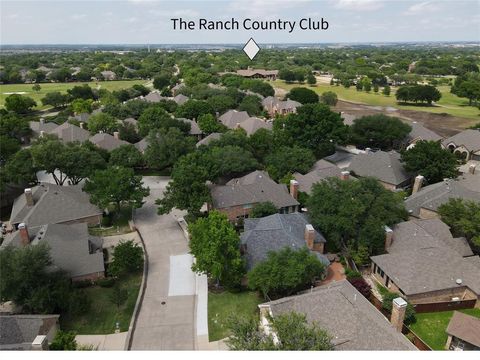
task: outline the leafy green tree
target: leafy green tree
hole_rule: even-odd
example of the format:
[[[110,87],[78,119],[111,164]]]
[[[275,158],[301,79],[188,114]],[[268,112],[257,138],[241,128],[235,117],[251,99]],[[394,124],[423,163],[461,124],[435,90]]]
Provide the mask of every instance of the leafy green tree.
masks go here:
[[[118,126],[119,136],[120,139],[128,142],[132,144],[139,142],[141,138],[138,133],[136,128],[135,125],[134,125],[130,123],[124,122]]]
[[[408,300],[404,298],[405,297],[400,295],[397,293],[389,292],[386,294],[382,295],[382,308],[386,310],[391,313],[392,311],[393,304],[393,300],[396,298],[401,297],[407,302],[407,306],[405,314],[404,323],[407,325],[409,325],[416,322],[416,314],[415,310],[413,306]]]
[[[454,84],[451,88],[451,92],[456,95],[460,97],[469,98],[469,105],[472,106],[473,102],[477,102],[480,98],[480,84],[479,86],[480,79],[480,75],[476,72],[472,72],[461,75],[456,78]]]
[[[192,119],[194,120],[199,118],[199,116],[206,114],[210,114],[214,115],[215,111],[209,103],[205,101],[195,100],[192,99],[187,101],[183,104],[178,107],[175,113],[177,117],[182,118]]]
[[[133,273],[139,272],[143,269],[144,261],[143,252],[142,247],[135,243],[131,240],[127,241],[122,240],[119,244],[114,247],[113,252],[113,259],[110,265],[108,270],[110,274],[116,277],[119,277]]]
[[[38,92],[41,90],[41,85],[37,83],[33,85],[32,88],[33,91]]]
[[[211,211],[207,218],[199,218],[193,223],[189,225],[190,240],[189,245],[192,253],[195,257],[195,262],[192,267],[195,272],[207,274],[207,276],[216,282],[217,286],[221,283],[230,288],[234,288],[240,285],[241,279],[244,273],[244,264],[239,250],[240,242],[239,237],[234,228],[230,223],[225,215],[217,211]]]
[[[87,113],[91,113],[92,111],[92,100],[90,99],[83,99],[79,98],[74,100],[73,100],[71,104],[73,110],[75,114]]]
[[[208,151],[203,154],[203,161],[200,165],[205,166],[209,174],[209,180],[214,181],[221,177],[233,177],[242,175],[247,172],[252,171],[258,168],[259,164],[250,152],[237,146],[228,145],[223,147],[214,146],[210,147]]]
[[[14,154],[6,163],[3,169],[2,178],[8,182],[16,184],[34,184],[38,181],[36,175],[37,169],[35,168],[33,159],[31,153],[29,149],[22,149]]]
[[[31,136],[32,132],[27,119],[16,114],[12,113],[6,114],[1,114],[0,119],[0,136],[3,136],[17,139],[20,143],[24,138]]]
[[[21,149],[21,145],[19,141],[17,139],[2,135],[0,135],[0,164],[3,164],[13,156]]]
[[[272,131],[263,128],[258,130],[253,134],[248,137],[248,143],[252,153],[259,162],[263,163],[266,156],[271,153],[274,147],[274,136]]]
[[[144,161],[142,153],[134,146],[129,144],[130,145],[123,145],[111,151],[110,156],[109,162],[111,165],[124,167],[127,168],[137,168],[143,166]]]
[[[281,79],[286,81],[284,82],[290,83],[296,80],[295,74],[293,71],[284,69],[279,71],[278,76]]]
[[[44,97],[41,100],[41,101],[43,105],[50,105],[54,107],[55,108],[64,107],[69,102],[68,95],[60,93],[61,92],[55,91],[57,92],[52,92],[46,93]]]
[[[283,351],[322,350],[333,350],[332,338],[327,332],[319,327],[316,323],[308,324],[305,314],[291,312],[287,312],[268,319],[271,327],[276,336],[275,341],[272,335],[266,335],[264,331],[259,329],[258,322],[252,318],[247,319],[236,316],[230,317],[228,325],[231,335],[226,342],[230,350],[279,350]]]
[[[356,90],[358,91],[362,91],[363,89],[363,85],[361,81],[357,81],[356,86]]]
[[[387,190],[374,178],[361,178],[357,181],[349,180],[341,180],[337,178],[329,178],[324,181],[314,184],[312,188],[312,192],[306,204],[309,210],[311,220],[313,225],[319,229],[329,241],[329,246],[335,247],[339,250],[343,250],[355,253],[366,246],[370,255],[378,254],[384,252],[384,225],[391,226],[407,218],[408,214],[405,209],[401,195]]]
[[[171,117],[163,108],[159,106],[155,106],[146,109],[141,115],[138,120],[139,134],[143,137],[147,136],[152,130],[167,129],[172,127],[176,127],[186,134],[190,131],[190,124],[182,121],[177,120]]]
[[[231,96],[225,95],[217,95],[219,96],[214,96],[209,98],[207,101],[208,103],[212,108],[215,112],[222,113],[229,109],[235,107],[235,101]]]
[[[164,72],[154,77],[153,84],[153,85],[155,89],[162,90],[166,87],[170,85],[171,79],[171,75],[167,73]]]
[[[296,101],[300,102],[302,104],[317,103],[319,102],[319,98],[318,94],[314,91],[310,89],[303,87],[294,87],[296,88],[292,88],[285,98]]]
[[[109,299],[113,304],[117,306],[117,309],[119,309],[121,305],[125,303],[125,302],[128,298],[128,293],[127,289],[126,289],[117,283],[115,283],[112,289],[112,291],[109,295]]]
[[[170,128],[168,129],[161,129],[156,131],[152,131],[148,137],[148,146],[145,152],[145,159],[149,168],[162,169],[173,166],[180,157],[194,151],[196,142],[194,138],[185,135],[177,128]]]
[[[53,71],[51,75],[50,76],[51,79],[56,81],[59,82],[66,82],[72,78],[72,75],[70,69],[64,67]]]
[[[77,349],[77,343],[75,337],[77,335],[73,332],[67,332],[60,330],[58,330],[52,342],[49,346],[49,350],[58,351],[72,351]]]
[[[84,85],[79,85],[75,86],[72,88],[67,90],[68,95],[69,97],[72,101],[76,99],[91,100],[95,100],[96,98],[95,94],[92,88],[87,84],[82,84]]]
[[[149,188],[144,187],[140,176],[135,176],[133,169],[128,169],[117,166],[113,166],[103,170],[97,170],[85,183],[84,190],[91,195],[90,200],[93,203],[102,208],[107,208],[110,203],[115,203],[117,214],[120,214],[121,205],[126,203],[136,208],[140,208],[143,204],[143,198],[149,195]]]
[[[260,218],[264,217],[278,213],[278,209],[277,208],[272,202],[268,201],[269,202],[263,202],[255,204],[252,209],[250,213],[250,218]]]
[[[377,93],[379,92],[379,88],[378,84],[374,84],[373,87],[374,92]]]
[[[383,150],[391,150],[396,145],[398,146],[407,136],[412,129],[411,126],[405,123],[398,118],[394,117],[390,117],[383,114],[364,116],[355,120],[353,124],[350,128],[351,132],[351,140],[356,146],[372,147],[379,148]]]
[[[209,134],[217,132],[224,132],[226,131],[226,127],[216,119],[213,115],[209,114],[203,114],[205,115],[200,115],[197,121],[200,128],[205,134]]]
[[[385,86],[382,91],[383,95],[388,96],[390,96],[391,90],[390,86],[389,85],[385,85]]]
[[[5,108],[9,111],[19,114],[25,114],[31,112],[32,110],[37,104],[32,98],[18,94],[13,94],[5,97]]]
[[[287,174],[296,172],[305,173],[309,171],[315,162],[316,159],[311,150],[300,147],[296,145],[292,147],[284,146],[278,148],[265,158],[265,164],[271,177],[277,181]]]
[[[458,163],[455,155],[448,150],[441,147],[440,143],[433,141],[418,141],[413,148],[403,152],[402,151],[401,158],[404,163],[405,170],[412,173],[423,175],[429,183],[434,183],[442,181],[445,178],[456,178],[458,171]]]
[[[422,102],[426,102],[430,105],[432,102],[440,100],[441,96],[442,96],[440,92],[436,87],[429,85],[405,85],[400,87],[397,91],[395,95],[398,101],[407,102],[415,102],[413,103]]]
[[[291,295],[307,288],[313,284],[315,280],[320,279],[324,273],[325,267],[318,259],[314,253],[313,255],[307,247],[297,250],[292,250],[289,246],[276,252],[270,252],[265,260],[257,264],[248,274],[248,284],[251,289],[261,291],[265,298],[277,298]]]
[[[441,205],[438,209],[438,213],[440,214],[441,218],[451,229],[454,236],[461,237],[466,237],[475,253],[480,254],[480,204],[473,201],[470,201],[457,198],[451,198],[448,202]]]
[[[310,72],[307,76],[307,82],[310,86],[314,86],[317,82],[316,77],[311,73]]]
[[[268,83],[264,81],[256,79],[243,79],[243,81],[240,86],[240,88],[245,90],[249,90],[258,94],[262,95],[263,97],[272,96],[273,96],[275,92],[272,86]]]
[[[102,132],[112,134],[118,129],[119,125],[116,119],[110,115],[106,113],[101,112],[91,115],[88,120],[88,130],[92,133],[97,133]]]
[[[337,94],[335,92],[329,91],[325,91],[320,97],[320,102],[325,104],[329,106],[334,106],[337,104],[338,100]]]
[[[67,175],[61,171],[58,175],[56,169],[63,169],[65,163],[66,145],[55,138],[46,137],[38,140],[31,148],[31,154],[35,168],[42,169],[53,177],[57,185],[62,185],[67,179]]]
[[[262,113],[263,109],[261,102],[261,100],[258,96],[254,95],[246,95],[240,103],[238,109],[240,111],[245,111],[251,116],[259,115]]]

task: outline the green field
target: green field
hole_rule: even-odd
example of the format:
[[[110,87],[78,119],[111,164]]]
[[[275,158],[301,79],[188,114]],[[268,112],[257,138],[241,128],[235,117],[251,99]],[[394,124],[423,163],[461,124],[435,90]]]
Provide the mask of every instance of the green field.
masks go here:
[[[64,93],[69,89],[79,85],[87,84],[93,88],[98,89],[106,89],[110,91],[128,88],[136,84],[146,85],[149,81],[141,80],[122,80],[120,81],[116,81],[84,82],[54,83],[40,83],[41,90],[37,92],[32,89],[33,84],[8,84],[0,85],[0,106],[3,107],[5,102],[5,98],[12,93],[20,93],[23,95],[33,98],[37,103],[37,109],[44,109],[48,107],[42,105],[40,99],[44,97],[46,93],[57,91]]]
[[[393,107],[398,109],[407,110],[424,111],[434,113],[446,113],[455,116],[480,120],[480,110],[472,106],[468,106],[468,99],[464,98],[460,98],[455,95],[450,93],[450,86],[439,86],[438,88],[442,94],[442,97],[436,106],[424,106],[404,105],[397,103],[394,95],[396,89],[392,87],[392,94],[389,96],[385,96],[379,92],[376,95],[372,90],[369,94],[364,91],[357,91],[354,86],[347,89],[342,86],[333,86],[325,84],[318,84],[314,87],[309,87],[308,85],[288,84],[280,80],[273,82],[274,86],[288,90],[294,87],[303,86],[308,87],[320,94],[326,91],[331,91],[335,92],[340,100],[348,101],[372,106]]]
[[[416,314],[416,318],[417,320],[415,324],[410,325],[410,329],[414,332],[426,343],[434,350],[443,350],[445,346],[447,339],[446,329],[454,311],[446,311],[444,312],[424,313]],[[480,309],[466,309],[464,310],[459,310],[460,312],[480,318]]]

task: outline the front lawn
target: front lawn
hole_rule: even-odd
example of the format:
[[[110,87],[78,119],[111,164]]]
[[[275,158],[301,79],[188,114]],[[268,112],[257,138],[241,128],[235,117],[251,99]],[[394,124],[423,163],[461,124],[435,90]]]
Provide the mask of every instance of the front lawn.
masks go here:
[[[447,339],[446,329],[454,311],[446,311],[444,312],[424,313],[416,314],[416,318],[417,320],[415,324],[410,325],[410,329],[414,332],[426,343],[434,350],[443,350],[445,346]],[[460,312],[480,318],[480,309],[466,309],[464,310],[459,310]]]
[[[115,332],[115,325],[118,321],[120,325],[120,331],[127,331],[129,326],[139,291],[142,279],[142,271],[136,274],[132,274],[124,278],[116,281],[122,288],[127,290],[128,295],[126,301],[118,308],[112,301],[111,297],[114,290],[113,287],[105,288],[107,287],[94,286],[78,290],[84,291],[90,302],[90,309],[84,314],[71,316],[67,314],[62,315],[60,319],[61,325],[61,329],[65,331],[73,331],[79,334],[110,334]]]
[[[257,305],[265,301],[255,292],[246,291],[237,293],[233,293],[225,291],[220,293],[209,292],[208,297],[208,317],[209,341],[216,341],[227,337],[229,334],[227,327],[227,320],[229,316],[234,315],[245,318],[246,317],[254,317],[258,318],[258,309]]]
[[[117,214],[115,208],[111,207],[109,215],[103,217],[102,225],[91,227],[89,229],[89,233],[94,236],[108,236],[119,235],[128,233],[132,232],[129,225],[129,221],[132,217],[132,210],[130,206],[125,206],[121,208],[120,214]]]

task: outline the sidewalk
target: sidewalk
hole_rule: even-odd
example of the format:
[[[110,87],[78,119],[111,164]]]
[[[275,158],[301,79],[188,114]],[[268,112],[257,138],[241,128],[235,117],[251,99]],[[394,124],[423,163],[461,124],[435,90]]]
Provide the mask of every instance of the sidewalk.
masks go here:
[[[124,350],[127,332],[120,333],[101,335],[77,335],[75,338],[78,345],[83,345],[87,346],[92,345],[95,350],[103,351],[104,350]]]

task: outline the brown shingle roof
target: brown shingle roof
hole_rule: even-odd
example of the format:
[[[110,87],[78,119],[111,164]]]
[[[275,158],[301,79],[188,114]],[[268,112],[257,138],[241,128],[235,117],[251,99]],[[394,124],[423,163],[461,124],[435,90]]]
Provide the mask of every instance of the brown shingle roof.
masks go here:
[[[478,347],[480,347],[480,319],[457,311],[454,311],[453,315],[450,321],[446,330],[447,334],[454,336],[469,343]]]

